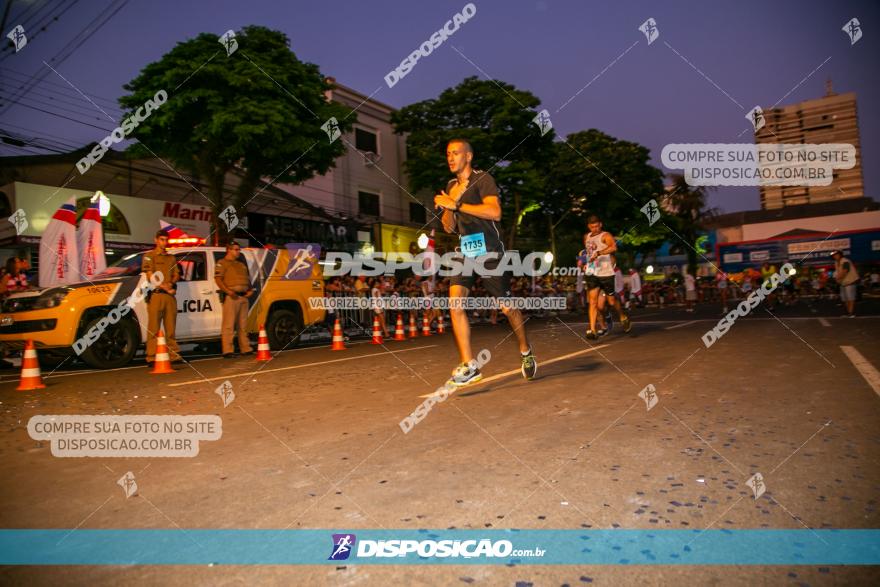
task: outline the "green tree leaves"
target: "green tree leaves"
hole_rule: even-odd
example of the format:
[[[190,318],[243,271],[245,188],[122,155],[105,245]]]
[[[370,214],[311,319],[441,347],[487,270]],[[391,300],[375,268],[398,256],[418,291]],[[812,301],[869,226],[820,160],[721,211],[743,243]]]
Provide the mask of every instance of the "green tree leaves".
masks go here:
[[[541,100],[529,92],[496,80],[481,80],[471,76],[438,97],[407,106],[396,113],[392,120],[398,133],[406,133],[408,148],[407,170],[415,190],[428,189],[435,193],[444,187],[450,176],[445,157],[446,142],[455,136],[467,139],[475,149],[474,167],[492,172],[502,193],[503,222],[508,246],[531,245],[556,251],[556,241],[580,244],[587,214],[599,214],[609,229],[620,233],[642,248],[659,245],[668,235],[650,226],[639,208],[651,198],[658,198],[663,191],[662,172],[649,164],[650,152],[642,145],[617,139],[594,129],[571,134],[563,141],[554,142],[555,134],[552,130],[542,136],[534,120]]]
[[[516,220],[522,209],[541,198],[543,190],[543,180],[553,147],[553,132],[542,135],[532,120],[541,101],[531,93],[500,81],[485,81],[470,76],[455,87],[443,91],[438,98],[423,101],[405,107],[395,113],[392,119],[396,132],[407,135],[407,170],[413,190],[427,189],[435,193],[444,188],[450,177],[445,154],[446,145],[451,138],[465,138],[474,148],[474,167],[491,173],[501,191],[505,229],[515,230]]]
[[[141,142],[130,149],[138,156],[150,156],[154,153],[191,172],[210,186],[207,194],[216,215],[228,205],[243,206],[252,198],[265,177],[288,183],[300,183],[318,174],[326,173],[345,150],[344,141],[331,141],[320,126],[331,117],[336,117],[341,132],[351,129],[355,118],[350,109],[326,99],[325,94],[331,87],[316,65],[300,61],[290,49],[287,35],[263,27],[249,26],[235,34],[239,48],[228,57],[216,34],[205,33],[179,44],[159,60],[146,66],[125,88],[130,94],[120,99],[121,105],[130,111],[136,110],[160,88],[169,93],[168,101],[132,133]],[[231,172],[239,178],[235,186],[227,186]]]

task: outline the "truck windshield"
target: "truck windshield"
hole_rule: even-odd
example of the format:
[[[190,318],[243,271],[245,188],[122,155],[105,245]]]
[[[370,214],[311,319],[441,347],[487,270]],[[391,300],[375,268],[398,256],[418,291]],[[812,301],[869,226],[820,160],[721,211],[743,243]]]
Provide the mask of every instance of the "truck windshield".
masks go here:
[[[132,275],[137,275],[141,272],[141,268],[143,252],[139,252],[126,255],[106,268],[104,271],[94,277],[94,279],[107,278]]]

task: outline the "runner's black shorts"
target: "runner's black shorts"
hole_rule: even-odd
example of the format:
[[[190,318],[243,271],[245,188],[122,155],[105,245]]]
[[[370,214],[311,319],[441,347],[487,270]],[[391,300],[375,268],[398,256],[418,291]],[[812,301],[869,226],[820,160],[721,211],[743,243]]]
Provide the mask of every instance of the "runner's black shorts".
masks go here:
[[[585,285],[588,290],[592,290],[600,287],[604,293],[609,296],[613,296],[615,292],[614,283],[614,276],[601,277],[593,275],[587,275],[585,278]]]
[[[450,277],[450,285],[460,285],[472,291],[477,276],[482,278],[482,286],[490,297],[498,298],[511,297],[510,282],[512,276],[512,272],[506,271],[501,275],[491,275],[483,276],[479,275],[479,269],[475,269],[471,275],[456,275]],[[493,270],[497,268],[501,260],[500,258],[488,259],[484,264],[485,268],[489,270]],[[457,259],[461,261],[463,257]]]

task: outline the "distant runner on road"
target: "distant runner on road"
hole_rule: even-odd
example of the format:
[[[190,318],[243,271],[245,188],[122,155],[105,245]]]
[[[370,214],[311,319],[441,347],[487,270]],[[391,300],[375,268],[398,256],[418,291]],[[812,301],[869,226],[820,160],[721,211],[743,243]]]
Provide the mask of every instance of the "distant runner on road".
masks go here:
[[[607,301],[618,314],[625,332],[629,332],[632,326],[628,317],[624,312],[615,294],[615,265],[611,255],[617,250],[616,241],[610,233],[602,230],[602,223],[598,216],[592,214],[588,219],[588,226],[589,232],[585,238],[586,252],[585,280],[589,298],[589,326],[586,332],[587,338],[594,340],[600,336],[596,329],[597,315],[604,312],[604,304],[599,294],[601,289],[605,294]]]

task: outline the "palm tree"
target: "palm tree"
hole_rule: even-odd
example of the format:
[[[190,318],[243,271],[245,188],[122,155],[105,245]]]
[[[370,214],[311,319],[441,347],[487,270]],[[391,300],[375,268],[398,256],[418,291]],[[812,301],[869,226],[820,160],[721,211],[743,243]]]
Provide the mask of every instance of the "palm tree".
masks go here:
[[[692,186],[688,185],[683,175],[674,174],[670,176],[672,181],[661,207],[673,218],[673,228],[683,242],[678,242],[670,249],[675,252],[683,252],[687,255],[689,270],[695,275],[698,258],[696,248],[697,240],[700,236],[700,232],[706,230],[705,223],[718,214],[718,209],[707,207],[708,191],[713,188],[705,186]]]

